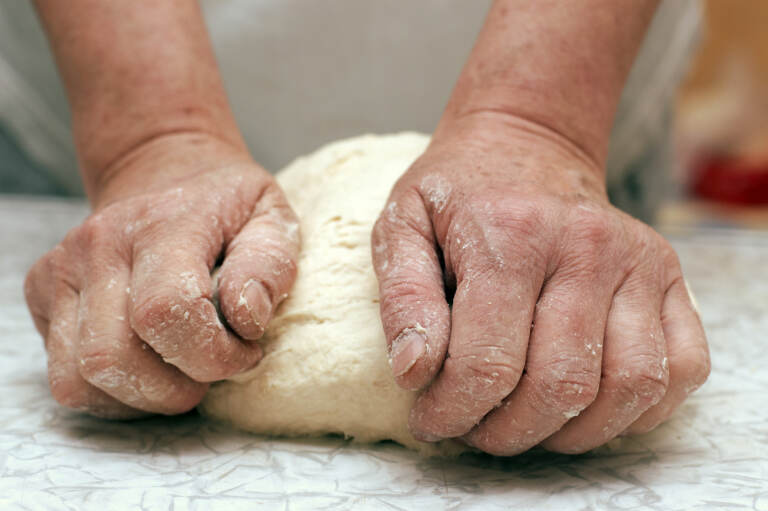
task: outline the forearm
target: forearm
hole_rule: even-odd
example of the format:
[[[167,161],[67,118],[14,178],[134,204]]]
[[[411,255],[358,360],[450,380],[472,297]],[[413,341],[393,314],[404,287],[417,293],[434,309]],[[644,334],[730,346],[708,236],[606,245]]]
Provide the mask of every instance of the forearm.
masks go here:
[[[493,5],[478,40],[458,81],[437,131],[441,131],[458,119],[474,114],[502,115],[506,119],[517,119],[523,129],[544,130],[546,136],[561,137],[573,145],[573,149],[602,169],[615,110],[625,81],[658,1],[654,0],[581,0],[574,2],[567,0],[496,0]]]
[[[228,105],[198,5],[194,0],[107,2],[96,0],[80,0],[63,2],[56,0],[36,0],[36,7],[47,33],[68,94],[73,116],[73,131],[87,193],[92,199],[117,166],[138,147],[169,135],[188,133],[204,133],[238,147],[244,146]]]

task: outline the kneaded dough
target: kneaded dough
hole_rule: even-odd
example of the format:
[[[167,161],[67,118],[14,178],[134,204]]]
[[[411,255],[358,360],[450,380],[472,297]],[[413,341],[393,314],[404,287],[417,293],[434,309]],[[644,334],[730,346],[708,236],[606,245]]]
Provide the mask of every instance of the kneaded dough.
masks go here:
[[[300,219],[302,246],[296,283],[289,296],[279,307],[262,340],[265,356],[254,370],[213,385],[200,406],[203,414],[229,422],[242,429],[269,435],[314,436],[337,433],[361,442],[392,440],[428,454],[452,454],[461,449],[456,443],[427,444],[414,439],[407,429],[408,414],[417,394],[400,388],[395,384],[388,361],[385,339],[379,316],[378,287],[371,261],[370,244],[371,229],[394,183],[426,147],[430,138],[417,132],[383,136],[363,136],[332,143],[305,157],[297,159],[276,176]]]

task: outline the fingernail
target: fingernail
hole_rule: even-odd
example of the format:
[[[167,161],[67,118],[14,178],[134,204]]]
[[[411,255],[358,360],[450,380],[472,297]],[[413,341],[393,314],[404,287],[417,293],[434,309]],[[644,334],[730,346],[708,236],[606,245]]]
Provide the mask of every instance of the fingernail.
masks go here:
[[[686,289],[693,308],[696,314],[700,316],[700,311],[698,302],[687,280],[683,279],[683,282]]]
[[[263,330],[270,318],[271,310],[271,302],[264,286],[259,282],[255,280],[249,280],[245,285],[241,294],[240,301],[247,309],[254,323]]]
[[[394,376],[399,376],[404,374],[411,369],[418,360],[426,352],[426,339],[423,334],[413,329],[406,329],[393,341],[390,354],[390,364],[392,368]]]

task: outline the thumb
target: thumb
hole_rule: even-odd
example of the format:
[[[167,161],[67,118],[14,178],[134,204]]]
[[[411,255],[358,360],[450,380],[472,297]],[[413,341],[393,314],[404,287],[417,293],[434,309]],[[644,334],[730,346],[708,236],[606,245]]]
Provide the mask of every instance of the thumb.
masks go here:
[[[259,339],[278,304],[288,295],[296,277],[297,267],[296,263],[300,246],[299,226],[297,218],[286,202],[281,192],[276,190],[264,196],[251,217],[227,247],[225,257],[218,275],[218,295],[221,311],[231,328],[241,337],[248,340]]]
[[[401,387],[411,390],[417,390],[428,385],[440,368],[446,353],[450,331],[450,310],[445,296],[443,276],[431,222],[420,197],[416,191],[391,199],[375,225],[372,234],[373,264],[379,282],[381,317],[389,351],[391,365],[396,381]]]

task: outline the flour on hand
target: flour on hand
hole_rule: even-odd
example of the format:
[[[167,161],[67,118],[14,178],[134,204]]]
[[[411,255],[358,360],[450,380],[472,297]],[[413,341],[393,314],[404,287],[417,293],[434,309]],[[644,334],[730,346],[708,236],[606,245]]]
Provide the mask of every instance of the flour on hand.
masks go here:
[[[395,384],[388,361],[386,343],[379,316],[378,287],[371,261],[370,244],[371,230],[395,182],[425,149],[430,139],[414,132],[387,136],[363,136],[333,143],[295,161],[276,176],[300,219],[302,246],[295,286],[270,323],[262,341],[265,357],[253,370],[212,386],[199,408],[205,415],[225,420],[242,429],[269,435],[310,436],[337,433],[361,442],[391,440],[429,454],[458,452],[463,448],[449,441],[435,445],[416,441],[407,430],[408,414],[417,394],[400,388]]]

